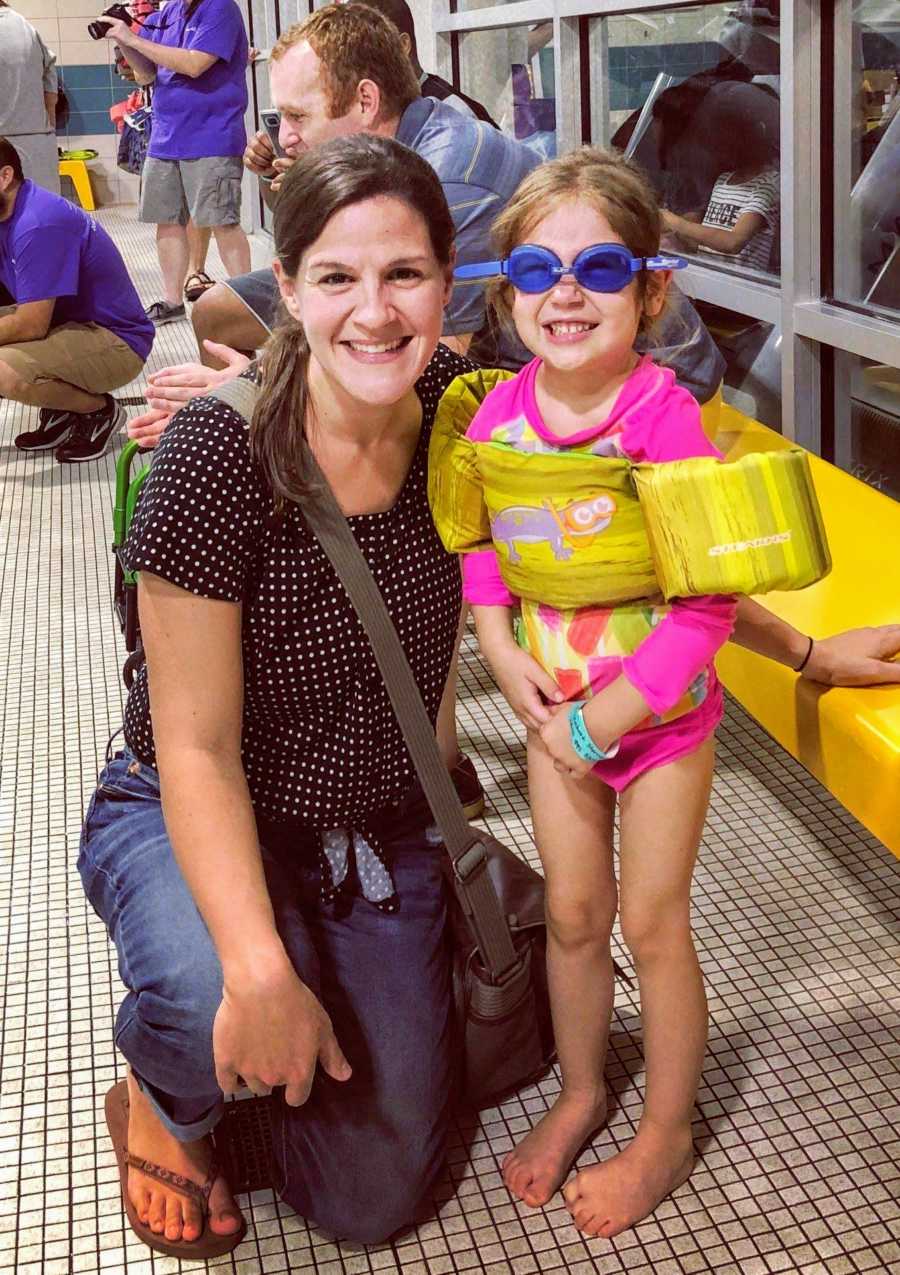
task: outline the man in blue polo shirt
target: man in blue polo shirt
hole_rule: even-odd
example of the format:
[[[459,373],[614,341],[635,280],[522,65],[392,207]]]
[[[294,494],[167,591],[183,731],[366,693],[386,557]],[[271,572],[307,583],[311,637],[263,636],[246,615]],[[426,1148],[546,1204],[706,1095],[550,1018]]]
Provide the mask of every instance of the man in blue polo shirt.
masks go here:
[[[240,224],[242,156],[246,140],[244,116],[247,104],[248,42],[243,18],[235,0],[171,0],[161,12],[149,16],[138,34],[122,21],[112,22],[105,35],[120,46],[140,85],[154,84],[152,135],[142,177],[140,220],[157,225],[157,244],[165,295],[146,311],[157,327],[185,317],[182,293],[189,265],[188,218],[198,227],[211,227],[228,274],[246,273],[250,266],[250,246]]]
[[[117,247],[94,219],[66,200],[24,179],[20,155],[8,140],[0,137],[0,293],[5,292],[14,303],[0,311],[0,396],[41,408],[39,428],[19,435],[14,442],[22,452],[54,449],[59,462],[94,460],[106,451],[114,431],[124,423],[125,414],[109,393],[140,374],[155,337]]]
[[[342,133],[367,131],[395,137],[429,162],[441,181],[456,228],[457,263],[464,264],[491,258],[491,226],[524,176],[541,162],[541,155],[510,136],[431,97],[419,95],[405,70],[406,52],[394,25],[368,6],[352,3],[327,6],[282,34],[270,54],[270,84],[273,104],[282,112],[280,143],[288,158],[276,160],[263,134],[250,142],[243,162],[260,177],[267,203],[282,171],[305,149]],[[204,338],[241,350],[256,350],[266,339],[277,312],[278,292],[271,269],[228,280],[206,293],[191,315],[202,354],[211,363]],[[721,380],[725,364],[690,302],[674,286],[670,291],[670,316],[646,347],[656,360],[671,365],[679,382],[703,403],[713,396]],[[446,311],[443,341],[489,366],[521,367],[530,356],[512,333],[497,333],[487,317],[483,285],[457,283]]]

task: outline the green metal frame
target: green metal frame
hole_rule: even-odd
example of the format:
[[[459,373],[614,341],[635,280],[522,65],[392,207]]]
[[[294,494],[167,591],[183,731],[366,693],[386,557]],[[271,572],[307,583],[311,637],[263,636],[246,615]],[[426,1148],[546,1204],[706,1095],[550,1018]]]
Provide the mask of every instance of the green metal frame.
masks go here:
[[[115,500],[113,515],[113,538],[112,547],[115,552],[124,544],[138,498],[149,471],[149,466],[145,466],[139,473],[132,478],[131,471],[134,459],[140,453],[140,444],[131,440],[122,451],[116,464],[116,477]],[[136,584],[137,574],[122,567],[126,585]]]

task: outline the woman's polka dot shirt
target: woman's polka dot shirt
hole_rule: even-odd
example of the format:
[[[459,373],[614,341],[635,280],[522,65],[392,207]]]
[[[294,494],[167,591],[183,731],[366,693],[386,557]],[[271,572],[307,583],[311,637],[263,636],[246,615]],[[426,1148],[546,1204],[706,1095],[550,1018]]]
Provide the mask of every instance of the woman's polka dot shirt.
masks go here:
[[[130,568],[154,573],[197,595],[242,603],[244,696],[243,761],[256,813],[271,822],[323,829],[352,824],[397,800],[413,783],[414,770],[365,635],[353,607],[297,505],[275,520],[271,491],[251,457],[245,421],[229,406],[209,398],[195,400],[178,413],[159,445],[128,536],[125,555]],[[440,346],[416,386],[423,406],[422,432],[408,475],[394,506],[386,512],[350,517],[350,524],[385,599],[431,719],[435,720],[453,654],[461,600],[457,558],[443,551],[427,503],[427,455],[432,419],[440,396],[453,377],[473,366]],[[125,736],[129,748],[145,763],[156,765],[146,666],[135,679],[126,707]]]

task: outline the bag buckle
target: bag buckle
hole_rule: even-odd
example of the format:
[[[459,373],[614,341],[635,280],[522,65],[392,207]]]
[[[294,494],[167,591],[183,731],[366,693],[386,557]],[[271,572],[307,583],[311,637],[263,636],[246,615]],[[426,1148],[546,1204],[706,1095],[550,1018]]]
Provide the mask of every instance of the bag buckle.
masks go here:
[[[486,864],[487,854],[483,842],[477,838],[470,847],[453,862],[454,872],[460,883],[466,884],[472,875]]]

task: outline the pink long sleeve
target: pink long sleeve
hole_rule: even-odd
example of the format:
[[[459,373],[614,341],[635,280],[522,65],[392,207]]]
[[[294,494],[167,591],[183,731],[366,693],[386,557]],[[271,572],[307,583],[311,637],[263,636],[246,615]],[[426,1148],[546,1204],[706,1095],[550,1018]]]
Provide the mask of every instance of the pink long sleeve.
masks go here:
[[[718,650],[729,638],[735,622],[736,602],[728,596],[706,596],[675,600],[670,611],[631,655],[622,660],[622,672],[641,694],[655,714],[662,715],[675,706],[697,676],[712,660]]]
[[[475,605],[490,606],[515,606],[517,601],[507,588],[502,579],[495,550],[491,548],[463,555],[462,565],[463,593],[465,601]]]

